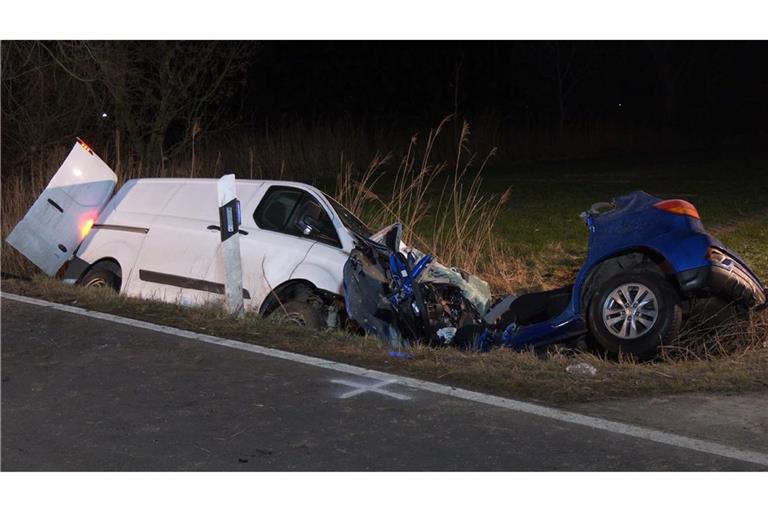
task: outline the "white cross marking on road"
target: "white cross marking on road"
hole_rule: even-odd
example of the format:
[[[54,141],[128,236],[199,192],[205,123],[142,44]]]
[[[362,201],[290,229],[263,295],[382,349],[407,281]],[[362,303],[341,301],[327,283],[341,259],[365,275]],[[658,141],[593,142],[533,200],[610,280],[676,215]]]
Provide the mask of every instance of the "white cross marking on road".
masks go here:
[[[395,379],[384,381],[378,381],[372,384],[359,383],[346,380],[339,380],[333,379],[331,382],[355,388],[354,390],[345,393],[339,396],[340,399],[346,399],[368,392],[376,393],[400,400],[411,400],[409,396],[381,389],[385,386],[399,382]]]

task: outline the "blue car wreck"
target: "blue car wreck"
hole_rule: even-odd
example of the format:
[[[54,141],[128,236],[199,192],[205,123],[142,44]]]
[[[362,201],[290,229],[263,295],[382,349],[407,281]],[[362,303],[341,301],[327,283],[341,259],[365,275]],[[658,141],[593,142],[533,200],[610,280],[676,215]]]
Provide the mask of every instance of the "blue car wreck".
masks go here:
[[[679,199],[662,200],[639,190],[614,199],[611,203],[597,203],[581,215],[589,232],[587,256],[573,283],[560,289],[501,298],[492,305],[477,292],[479,279],[437,264],[431,257],[405,247],[400,240],[402,228],[398,223],[373,238],[359,238],[344,268],[344,291],[347,316],[369,334],[377,336],[397,349],[414,341],[484,350],[497,346],[523,350],[586,337],[593,344],[612,356],[627,355],[643,360],[655,357],[660,346],[677,338],[687,302],[696,297],[718,297],[744,310],[767,307],[767,290],[746,263],[705,230],[694,205]]]

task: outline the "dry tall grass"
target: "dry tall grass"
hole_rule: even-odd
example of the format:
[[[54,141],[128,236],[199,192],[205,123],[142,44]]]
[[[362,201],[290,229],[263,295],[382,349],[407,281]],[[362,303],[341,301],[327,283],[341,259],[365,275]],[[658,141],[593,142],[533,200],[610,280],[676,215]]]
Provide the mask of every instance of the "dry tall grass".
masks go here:
[[[733,305],[716,299],[705,299],[703,304],[694,304],[695,307],[683,326],[675,342],[663,348],[662,358],[669,360],[708,360],[732,356],[741,356],[752,351],[765,351],[768,347],[768,311],[738,312]]]
[[[499,195],[486,196],[481,193],[482,171],[496,149],[491,149],[476,169],[472,168],[478,156],[470,152],[468,146],[470,132],[468,123],[463,123],[457,143],[456,159],[451,167],[448,162],[436,160],[433,156],[435,145],[449,120],[448,117],[427,135],[423,149],[419,148],[417,136],[413,136],[385,194],[377,193],[377,186],[382,178],[382,166],[391,156],[383,157],[377,156],[357,180],[352,165],[345,165],[337,179],[336,198],[373,226],[381,226],[400,221],[404,226],[404,242],[438,256],[444,262],[471,272],[483,273],[489,269],[489,261],[497,251],[493,233],[493,227],[501,209],[509,198],[509,189]]]

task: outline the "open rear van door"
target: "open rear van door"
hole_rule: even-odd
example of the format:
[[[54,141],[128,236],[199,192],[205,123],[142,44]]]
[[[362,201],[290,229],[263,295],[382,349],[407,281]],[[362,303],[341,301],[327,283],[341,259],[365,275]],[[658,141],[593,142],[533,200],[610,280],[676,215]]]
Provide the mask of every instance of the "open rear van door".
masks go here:
[[[74,255],[74,251],[93,225],[98,215],[108,201],[117,182],[117,176],[86,144],[78,139],[72,150],[40,196],[5,240],[47,274],[52,276]]]

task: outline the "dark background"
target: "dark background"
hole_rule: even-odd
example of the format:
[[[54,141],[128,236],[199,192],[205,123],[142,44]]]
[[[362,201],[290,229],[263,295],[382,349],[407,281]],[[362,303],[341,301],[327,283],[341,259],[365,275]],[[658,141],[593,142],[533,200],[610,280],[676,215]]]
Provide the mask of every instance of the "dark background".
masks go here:
[[[391,150],[413,133],[435,127],[446,115],[453,115],[454,131],[464,119],[473,124],[473,140],[483,147],[500,147],[499,158],[511,161],[598,156],[602,154],[707,149],[721,146],[750,148],[763,146],[768,108],[768,46],[767,42],[666,41],[265,41],[5,41],[2,46],[2,159],[5,172],[15,172],[52,148],[70,145],[75,136],[84,137],[108,158],[163,166],[177,155],[190,155],[193,145],[253,147],[266,140],[275,158],[263,166],[279,166],[297,151],[275,146],[271,137],[279,129],[281,140],[292,139],[295,146],[314,145],[317,152],[326,151],[328,162],[337,162],[340,151],[370,159],[373,149]],[[254,164],[243,157],[230,163],[240,168]],[[262,146],[250,153],[266,154]]]
[[[260,118],[290,115],[301,117],[350,116],[368,120],[408,124],[432,120],[447,112],[453,112],[458,82],[458,109],[469,117],[493,112],[512,124],[559,124],[558,59],[564,88],[568,88],[566,123],[606,120],[680,126],[688,129],[739,132],[763,128],[768,110],[768,45],[763,42],[441,42],[392,41],[380,42],[301,42],[263,42],[249,69],[246,93],[246,114],[256,123]]]

